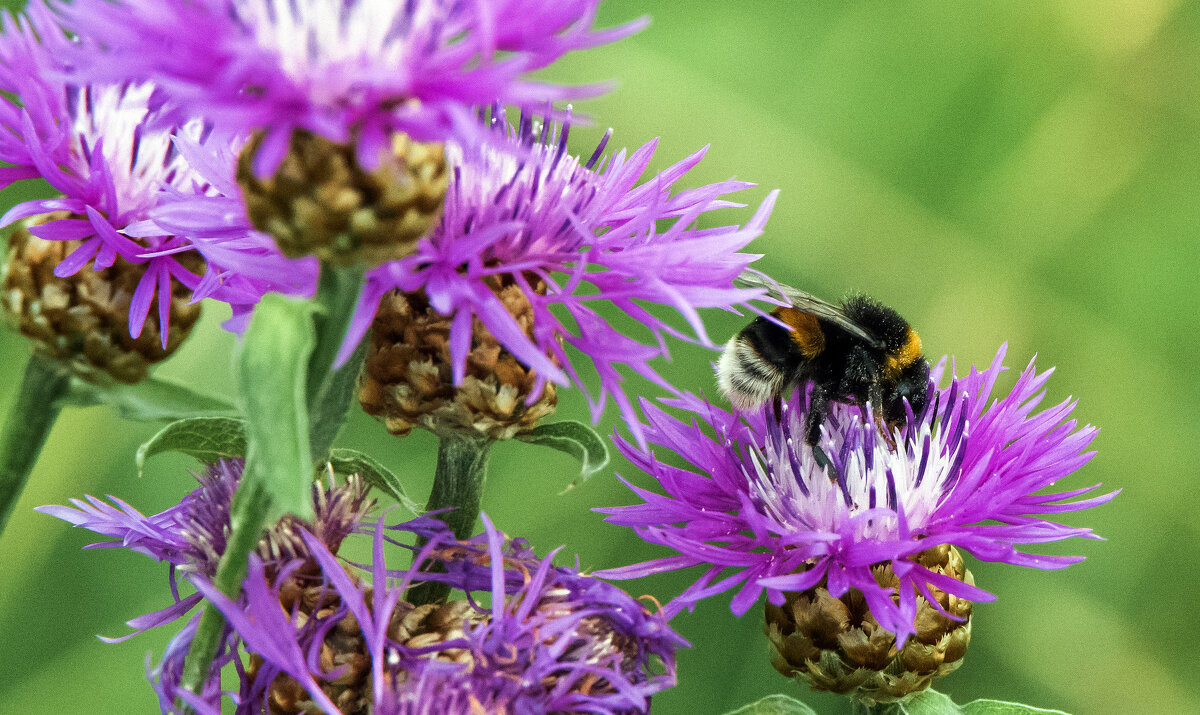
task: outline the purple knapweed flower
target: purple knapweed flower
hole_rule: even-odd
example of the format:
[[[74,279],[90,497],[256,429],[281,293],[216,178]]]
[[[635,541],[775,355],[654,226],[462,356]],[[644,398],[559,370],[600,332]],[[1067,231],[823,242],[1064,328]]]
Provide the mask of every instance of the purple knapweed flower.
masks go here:
[[[160,194],[145,220],[131,228],[145,234],[163,233],[187,236],[193,248],[204,257],[210,268],[193,292],[197,298],[211,297],[229,304],[234,315],[223,327],[239,333],[247,326],[254,307],[267,291],[307,297],[315,293],[319,271],[318,260],[312,256],[294,259],[284,256],[271,236],[256,229],[248,217],[241,190],[235,178],[238,153],[244,143],[241,139],[221,140],[214,134],[199,141],[186,137],[176,137],[174,146],[190,170],[207,189],[204,193],[166,189]]]
[[[836,599],[852,588],[861,591],[874,617],[902,643],[912,632],[918,593],[940,610],[931,588],[971,601],[993,600],[987,592],[921,566],[913,557],[934,546],[950,543],[984,560],[1045,569],[1065,568],[1083,557],[1030,555],[1015,547],[1076,537],[1096,538],[1089,529],[1070,527],[1049,520],[1047,515],[1085,509],[1111,500],[1117,492],[1071,501],[1100,485],[1054,493],[1041,492],[1086,463],[1095,453],[1085,451],[1098,430],[1069,418],[1076,403],[1068,401],[1036,413],[1050,371],[1038,373],[1031,361],[1007,395],[991,397],[1006,348],[1001,348],[991,366],[936,388],[946,361],[933,368],[928,407],[893,435],[898,448],[892,449],[860,407],[835,404],[822,429],[817,457],[804,442],[805,389],[783,403],[778,415],[772,405],[740,414],[727,412],[693,396],[667,402],[694,414],[688,422],[645,403],[649,424],[642,428],[654,452],[617,438],[619,449],[632,463],[656,478],[665,494],[628,485],[645,503],[604,509],[609,522],[633,527],[642,539],[674,549],[678,554],[642,564],[600,572],[605,577],[630,578],[699,565],[706,568],[702,577],[666,608],[671,613],[724,590],[739,588],[730,605],[738,615],[748,611],[765,589],[772,604],[782,604],[785,592],[801,592],[823,583]],[[896,590],[879,586],[871,566],[889,563],[900,583]],[[673,466],[658,460],[670,449],[693,468]]]
[[[560,86],[529,80],[527,74],[549,65],[568,52],[612,42],[642,29],[644,20],[605,30],[591,29],[599,0],[414,0],[391,2],[372,0],[310,0],[304,3],[261,0],[79,0],[57,8],[75,27],[87,29],[76,72],[91,81],[150,81],[158,85],[163,102],[186,113],[209,117],[232,136],[263,130],[263,147],[255,157],[255,174],[271,174],[285,154],[293,129],[306,130],[339,143],[355,140],[361,165],[374,168],[392,133],[400,131],[420,141],[439,141],[471,127],[470,108],[498,101],[526,107],[602,93],[604,86]]]
[[[183,118],[169,123],[153,105],[154,86],[143,83],[78,83],[64,79],[70,68],[66,61],[77,45],[50,10],[36,2],[20,17],[5,16],[0,41],[0,89],[11,95],[0,99],[0,160],[9,165],[0,169],[0,188],[20,179],[42,178],[61,194],[57,198],[23,201],[12,208],[0,220],[4,226],[24,218],[63,211],[68,215],[29,227],[32,234],[46,240],[81,242],[55,269],[56,276],[70,276],[90,264],[98,271],[121,261],[146,266],[129,303],[129,334],[139,336],[156,298],[162,344],[167,345],[172,288],[177,282],[191,291],[194,300],[209,296],[230,303],[236,312],[244,312],[268,289],[298,292],[303,289],[291,287],[294,277],[274,283],[268,267],[257,267],[254,281],[231,269],[225,246],[202,246],[204,237],[166,230],[147,221],[165,198],[215,197],[217,189],[194,169],[176,143],[182,141],[215,153],[224,143],[211,134],[207,121]],[[253,245],[243,235],[236,258],[240,265],[275,248],[266,238]]]
[[[324,605],[320,614],[306,614],[296,605],[289,614],[279,607],[289,599],[266,574],[257,558],[252,559],[246,599],[236,604],[198,578],[197,586],[227,617],[249,652],[261,661],[242,683],[239,711],[254,712],[267,701],[278,703],[294,684],[301,686],[315,705],[331,713],[335,696],[341,711],[394,715],[552,712],[647,713],[651,694],[675,684],[674,650],[686,644],[663,619],[614,586],[551,563],[554,553],[540,559],[521,541],[508,541],[484,518],[486,533],[461,543],[440,522],[426,518],[385,528],[382,519],[375,526],[371,584],[358,581],[314,536],[304,537],[322,569]],[[467,592],[468,600],[415,608],[403,600],[406,591],[421,581],[438,581]],[[397,532],[416,534],[423,541],[410,568],[390,571],[384,563],[383,544],[396,541]],[[354,652],[336,651],[331,634],[336,630],[336,644],[355,643]]]
[[[148,517],[116,498],[73,500],[74,507],[48,506],[38,510],[114,539],[87,548],[128,548],[170,564],[174,605],[128,622],[138,631],[179,620],[205,598],[218,607],[229,622],[200,695],[181,688],[183,666],[199,620],[196,613],[172,640],[162,660],[147,671],[164,712],[174,712],[180,699],[200,713],[219,713],[223,697],[231,699],[238,713],[302,711],[311,706],[329,713],[445,713],[504,712],[583,711],[601,713],[646,713],[651,695],[675,684],[674,651],[687,644],[669,628],[662,613],[651,611],[616,587],[551,562],[556,552],[539,558],[523,540],[508,540],[485,519],[486,533],[460,542],[440,520],[427,516],[392,526],[367,518],[371,502],[357,479],[340,486],[313,485],[315,520],[305,525],[289,517],[267,531],[251,559],[242,595],[234,602],[211,585],[229,533],[230,504],[241,475],[242,461],[220,461],[199,477],[200,486],[175,506]],[[433,580],[467,592],[468,599],[435,607],[415,607],[403,599],[413,585]],[[343,541],[356,533],[372,536],[372,563],[359,569],[335,556]],[[389,570],[383,553],[386,542],[413,552],[411,566]],[[237,691],[222,691],[222,668],[231,664],[238,670]],[[182,573],[198,592],[181,598],[178,575]]]
[[[666,338],[674,337],[710,345],[698,308],[732,308],[762,292],[735,288],[732,282],[757,256],[741,250],[762,232],[778,193],[773,191],[744,226],[697,227],[698,219],[717,209],[742,206],[723,197],[754,185],[733,180],[678,191],[675,184],[705,156],[704,148],[640,183],[658,142],[652,141],[628,155],[624,150],[603,159],[608,133],[586,161],[567,152],[568,124],[541,123],[524,114],[515,127],[508,124],[502,111],[493,108],[492,127],[503,139],[468,148],[447,142],[446,153],[453,170],[442,219],[411,255],[370,270],[340,357],[345,360],[369,328],[382,297],[389,291],[424,294],[433,310],[453,318],[448,341],[455,385],[463,381],[474,319],[538,377],[528,401],[536,401],[546,381],[578,385],[586,393],[596,420],[611,396],[631,424],[636,424],[634,408],[622,388],[621,365],[666,389],[674,390],[648,363],[667,354]],[[496,284],[518,287],[529,303],[532,328],[518,324],[494,289]],[[615,328],[594,306],[607,302],[640,324],[649,337],[640,339]],[[576,359],[567,354],[570,347],[592,364],[599,377],[599,394],[587,393]],[[681,330],[646,308],[647,304],[667,306],[681,314],[691,330]]]
[[[233,497],[242,475],[245,460],[221,460],[196,477],[200,485],[177,504],[157,514],[146,516],[124,501],[110,495],[111,504],[92,496],[71,500],[73,506],[45,505],[35,510],[113,539],[89,544],[88,549],[125,548],[171,565],[169,580],[174,603],[163,609],[128,621],[135,632],[108,642],[123,641],[144,630],[172,622],[189,612],[203,597],[197,592],[181,598],[179,587],[179,574],[212,578],[216,573],[231,528],[230,509]],[[313,484],[315,517],[306,530],[317,534],[324,543],[334,550],[357,528],[371,503],[361,482],[354,480],[342,486]],[[270,568],[277,569],[289,562],[308,557],[307,548],[295,530],[297,523],[290,516],[268,531],[257,552]]]

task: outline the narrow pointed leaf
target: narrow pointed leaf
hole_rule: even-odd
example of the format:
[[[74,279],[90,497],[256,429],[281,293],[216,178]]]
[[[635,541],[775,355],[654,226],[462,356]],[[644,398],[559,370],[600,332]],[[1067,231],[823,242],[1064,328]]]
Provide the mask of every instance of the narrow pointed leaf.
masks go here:
[[[581,478],[567,487],[568,491],[604,468],[610,459],[604,439],[589,425],[575,421],[564,421],[537,426],[526,434],[520,435],[516,438],[528,443],[552,448],[574,456],[581,462]]]
[[[961,709],[964,715],[1032,715],[1036,714],[1047,715],[1068,715],[1064,711],[1040,708],[1022,704],[995,700],[979,699],[966,704]]]
[[[313,512],[310,487],[313,475],[306,396],[307,371],[315,340],[311,304],[269,293],[258,305],[235,358],[238,389],[246,422],[247,458],[243,488],[261,490],[270,497],[269,521],[290,513],[303,518],[312,518]]]
[[[132,385],[114,382],[108,385],[99,385],[77,378],[72,378],[69,392],[60,402],[60,406],[84,407],[107,406],[115,409],[122,418],[138,421],[172,421],[201,416],[216,416],[233,417],[237,415],[237,408],[232,402],[221,396],[201,393],[179,383],[155,377],[150,377]]]
[[[350,449],[332,449],[329,462],[335,472],[341,474],[358,474],[372,487],[382,491],[391,497],[400,505],[414,514],[421,514],[421,506],[410,499],[398,477],[380,462],[367,454]]]
[[[245,422],[241,419],[226,417],[195,417],[176,421],[166,426],[145,443],[140,446],[136,454],[136,464],[140,477],[146,459],[154,455],[170,451],[180,452],[191,456],[202,462],[214,462],[220,459],[246,456]]]
[[[729,712],[727,715],[816,715],[816,711],[802,702],[788,696],[780,694],[776,694],[764,698],[758,701]]]

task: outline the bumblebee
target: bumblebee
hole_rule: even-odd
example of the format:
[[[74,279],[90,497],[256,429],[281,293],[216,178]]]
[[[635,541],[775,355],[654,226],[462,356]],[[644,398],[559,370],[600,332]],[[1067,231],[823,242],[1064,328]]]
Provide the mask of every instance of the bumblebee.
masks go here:
[[[805,442],[815,447],[832,402],[872,407],[881,433],[892,446],[891,428],[906,421],[905,400],[916,415],[924,409],[928,393],[929,365],[922,352],[919,334],[895,311],[866,296],[849,297],[838,307],[790,286],[776,285],[751,272],[736,279],[741,287],[761,287],[780,292],[789,305],[773,310],[773,320],[760,315],[727,343],[717,367],[718,386],[735,407],[749,409],[772,399],[778,404],[797,385],[812,384],[805,424]]]

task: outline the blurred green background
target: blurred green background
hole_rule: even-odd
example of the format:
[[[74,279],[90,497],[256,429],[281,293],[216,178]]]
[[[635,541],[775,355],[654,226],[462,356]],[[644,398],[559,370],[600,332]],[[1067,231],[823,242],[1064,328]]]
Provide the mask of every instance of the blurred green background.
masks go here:
[[[1085,554],[1088,560],[1066,571],[1044,572],[971,562],[978,583],[999,598],[975,608],[974,637],[964,666],[937,686],[960,702],[989,696],[1081,713],[1196,711],[1197,569],[1196,469],[1187,465],[1197,429],[1198,261],[1195,237],[1200,217],[1200,3],[1169,0],[1047,0],[1040,2],[613,2],[602,7],[603,25],[652,13],[653,26],[631,40],[568,58],[552,75],[577,79],[617,78],[616,92],[578,107],[595,117],[596,127],[572,133],[574,150],[589,153],[604,126],[616,127],[616,146],[634,146],[661,136],[656,169],[710,142],[708,158],[684,182],[691,185],[735,177],[761,182],[744,199],[755,204],[774,186],[783,190],[766,235],[755,244],[774,276],[830,298],[863,289],[895,307],[919,328],[929,355],[953,354],[961,365],[987,362],[1007,340],[1010,366],[1057,366],[1048,399],[1079,398],[1078,418],[1100,426],[1096,459],[1064,487],[1103,483],[1124,493],[1108,507],[1065,517],[1110,539],[1049,546],[1044,552]],[[0,545],[0,711],[7,713],[153,712],[157,705],[142,675],[147,651],[161,656],[166,631],[107,646],[94,635],[121,635],[125,620],[167,604],[166,569],[132,553],[79,550],[90,535],[30,509],[85,494],[116,494],[149,513],[167,507],[193,486],[184,457],[155,457],[142,480],[133,471],[133,451],[156,430],[95,408],[64,412]],[[555,496],[575,476],[570,458],[521,444],[496,447],[484,508],[509,534],[526,536],[543,551],[565,543],[586,568],[610,567],[662,554],[588,510],[634,500],[608,473],[563,496]],[[801,696],[823,713],[849,712],[840,698],[803,692],[768,666],[759,610],[735,620],[725,598],[715,598],[673,623],[696,647],[680,654],[680,686],[654,699],[656,713],[718,713],[778,690]],[[427,433],[397,440],[360,413],[342,435],[341,444],[371,451],[407,478],[413,494],[423,499],[432,471],[436,442]],[[229,336],[220,331],[221,310],[211,309],[198,333],[160,373],[220,392],[228,389]],[[686,389],[713,392],[708,351],[681,346],[663,372]],[[7,408],[26,357],[24,341],[5,331],[0,337],[0,408]],[[696,577],[688,574],[627,585],[666,600]],[[717,341],[738,330],[743,319],[719,313],[708,323]],[[585,417],[580,394],[563,392],[561,416]],[[721,222],[742,222],[750,211],[727,211]]]

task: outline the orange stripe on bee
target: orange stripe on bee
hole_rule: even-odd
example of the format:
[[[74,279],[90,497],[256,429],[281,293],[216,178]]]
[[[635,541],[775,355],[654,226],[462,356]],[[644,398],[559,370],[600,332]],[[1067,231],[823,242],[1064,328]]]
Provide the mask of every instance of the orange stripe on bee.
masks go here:
[[[773,315],[791,328],[790,337],[798,347],[802,355],[808,359],[814,358],[825,349],[825,337],[815,316],[793,307],[774,309]]]
[[[891,379],[897,379],[901,371],[910,365],[921,356],[922,344],[917,332],[910,327],[904,344],[899,350],[887,356],[886,360],[885,371],[886,376]]]

